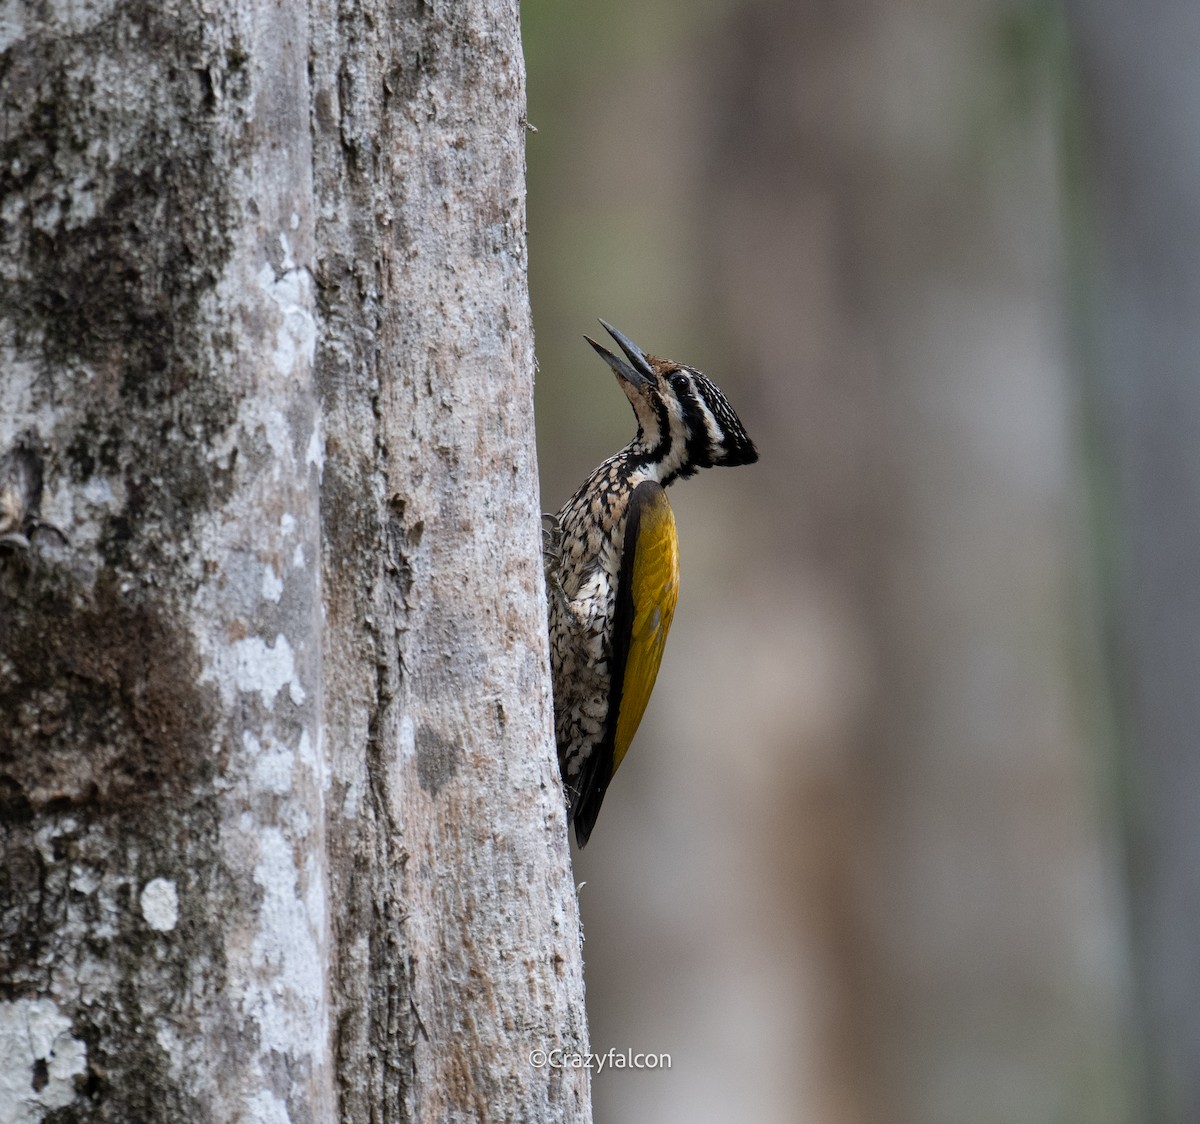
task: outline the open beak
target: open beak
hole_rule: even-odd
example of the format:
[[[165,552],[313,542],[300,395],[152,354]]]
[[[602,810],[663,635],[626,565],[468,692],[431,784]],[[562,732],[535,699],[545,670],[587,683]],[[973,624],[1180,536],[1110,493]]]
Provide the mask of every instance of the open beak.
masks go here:
[[[636,388],[643,386],[653,374],[652,370],[643,351],[622,333],[601,319],[601,324],[617,343],[629,360],[629,364],[617,357],[589,337],[584,337],[616,374]]]

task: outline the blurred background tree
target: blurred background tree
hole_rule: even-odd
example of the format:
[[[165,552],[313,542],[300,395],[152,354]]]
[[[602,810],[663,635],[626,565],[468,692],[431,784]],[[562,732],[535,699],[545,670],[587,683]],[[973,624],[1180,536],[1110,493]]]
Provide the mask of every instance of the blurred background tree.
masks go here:
[[[1132,926],[1140,1020],[1148,1061],[1141,1118],[1178,1124],[1200,1120],[1200,770],[1200,385],[1200,142],[1200,7],[1180,0],[1162,0],[1133,10],[1107,0],[1071,0],[1068,5],[1090,148],[1087,167],[1096,236],[1088,270],[1087,375],[1105,459],[1104,521],[1110,550],[1107,589],[1111,686],[1121,735]]]
[[[1180,486],[1144,519],[1130,515],[1154,490],[1154,438],[1195,450],[1197,324],[1195,286],[1174,290],[1169,354],[1148,399],[1135,389],[1153,324],[1106,311],[1157,297],[1194,257],[1195,238],[1149,263],[1128,247],[1149,230],[1165,253],[1179,196],[1195,195],[1194,150],[1169,177],[1160,166],[1196,119],[1177,102],[1158,132],[1142,130],[1199,40],[1181,3],[1170,20],[1113,15],[1114,3],[1025,1],[797,3],[792,0],[614,0],[603,5],[527,0],[522,11],[529,73],[531,282],[540,366],[537,398],[544,509],[553,510],[633,429],[627,405],[580,337],[603,315],[651,352],[701,366],[728,392],[763,455],[756,467],[706,475],[673,491],[684,565],[680,604],[656,694],[587,850],[577,856],[593,1046],[670,1052],[670,1071],[607,1071],[594,1080],[597,1119],[810,1121],[828,1124],[1099,1123],[1200,1118],[1187,1089],[1188,1046],[1172,1055],[1173,1093],[1161,1097],[1163,1042],[1187,1040],[1188,1002],[1169,1001],[1172,972],[1191,997],[1200,864],[1184,846],[1199,786],[1171,782],[1188,749],[1186,707],[1156,755],[1119,755],[1117,735],[1146,744],[1171,692],[1186,694],[1198,663],[1195,595],[1155,658],[1155,629],[1196,581],[1191,539],[1156,567],[1155,537],[1196,495],[1195,452],[1161,457]],[[1157,226],[1129,206],[1145,176],[1164,182]],[[1153,282],[1136,294],[1116,283],[1123,267]],[[1170,830],[1146,832],[1166,803]],[[1072,61],[1083,63],[1082,114]],[[1116,342],[1106,324],[1137,325]],[[1196,892],[1172,898],[1175,875]]]

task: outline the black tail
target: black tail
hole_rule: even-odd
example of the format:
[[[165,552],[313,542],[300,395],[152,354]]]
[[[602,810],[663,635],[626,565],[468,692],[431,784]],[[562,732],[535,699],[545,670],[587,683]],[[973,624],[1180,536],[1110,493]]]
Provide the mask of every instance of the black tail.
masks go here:
[[[607,755],[599,751],[593,752],[584,767],[579,778],[577,793],[573,792],[568,813],[568,824],[573,824],[578,847],[585,847],[596,822],[611,776],[611,741]],[[606,756],[608,760],[606,765],[601,759]]]

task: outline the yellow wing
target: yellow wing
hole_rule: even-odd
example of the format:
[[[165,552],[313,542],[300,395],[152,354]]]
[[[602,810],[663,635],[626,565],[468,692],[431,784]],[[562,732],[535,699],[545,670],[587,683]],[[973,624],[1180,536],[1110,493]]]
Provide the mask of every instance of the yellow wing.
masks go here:
[[[635,488],[629,502],[621,564],[618,572],[610,657],[612,674],[605,731],[583,764],[570,810],[580,848],[586,845],[609,784],[635,735],[653,688],[676,603],[678,587],[678,551],[674,519],[662,486],[647,480]]]
[[[679,573],[678,546],[674,517],[663,487],[649,480],[639,485],[631,498],[624,548],[625,561],[622,570],[613,642],[615,672],[624,664],[613,747],[612,775],[617,770],[640,724],[654,685],[677,602]]]

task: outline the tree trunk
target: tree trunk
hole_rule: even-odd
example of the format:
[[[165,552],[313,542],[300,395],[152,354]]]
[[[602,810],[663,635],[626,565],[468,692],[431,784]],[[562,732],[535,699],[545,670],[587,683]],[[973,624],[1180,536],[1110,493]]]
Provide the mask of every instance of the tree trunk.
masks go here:
[[[523,191],[523,76],[516,3],[273,6],[256,0],[163,9],[136,1],[28,9],[3,26],[0,297],[0,829],[0,1120],[248,1120],[590,1119],[587,1071],[532,1066],[532,1049],[586,1050],[578,921],[552,740],[536,491]]]
[[[1148,1046],[1148,1120],[1178,1122],[1200,1120],[1200,962],[1194,949],[1200,902],[1200,821],[1195,810],[1200,778],[1197,732],[1200,728],[1200,480],[1196,462],[1200,441],[1200,267],[1195,250],[1200,223],[1200,141],[1195,130],[1198,99],[1196,45],[1200,31],[1200,11],[1190,2],[1170,2],[1134,9],[1101,0],[1076,0],[1068,5],[1090,130],[1089,169],[1098,230],[1096,262],[1099,283],[1093,384],[1111,472],[1110,526],[1116,527],[1112,671],[1125,758],[1132,913],[1142,1015]]]

